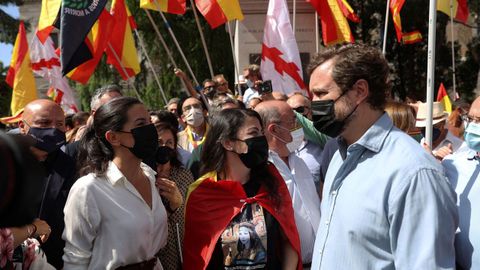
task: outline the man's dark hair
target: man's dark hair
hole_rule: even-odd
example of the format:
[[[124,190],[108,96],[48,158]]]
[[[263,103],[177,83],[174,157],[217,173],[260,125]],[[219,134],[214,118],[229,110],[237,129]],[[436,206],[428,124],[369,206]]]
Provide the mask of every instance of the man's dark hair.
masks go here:
[[[218,86],[217,82],[211,79],[208,78],[206,79],[202,82],[202,86],[203,88],[205,84],[209,82],[209,83],[213,83],[215,88]]]
[[[353,86],[358,80],[363,79],[367,81],[369,86],[369,93],[367,101],[373,109],[383,110],[385,106],[387,94],[390,92],[391,84],[389,81],[389,67],[386,59],[377,48],[362,44],[345,44],[338,45],[328,49],[322,53],[315,56],[308,67],[308,72],[310,76],[316,68],[329,60],[333,60],[334,62],[332,73],[332,77],[335,82],[340,88],[343,93],[352,89]]]

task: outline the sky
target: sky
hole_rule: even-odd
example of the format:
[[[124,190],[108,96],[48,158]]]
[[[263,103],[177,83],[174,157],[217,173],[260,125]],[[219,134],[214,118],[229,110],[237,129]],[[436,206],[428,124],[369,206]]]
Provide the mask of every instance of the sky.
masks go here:
[[[11,56],[13,48],[13,44],[9,44],[1,43],[0,41],[0,62],[3,62],[4,66],[8,66],[10,63]],[[8,4],[10,5],[0,5],[0,9],[1,9],[7,13],[15,18],[19,18],[19,10],[17,6],[13,4]]]

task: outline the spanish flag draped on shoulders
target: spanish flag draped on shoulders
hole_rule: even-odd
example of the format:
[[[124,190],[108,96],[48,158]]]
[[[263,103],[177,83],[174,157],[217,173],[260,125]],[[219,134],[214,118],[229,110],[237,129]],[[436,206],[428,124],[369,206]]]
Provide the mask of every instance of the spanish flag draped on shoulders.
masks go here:
[[[298,258],[297,270],[302,269],[299,234],[296,227],[290,195],[284,181],[273,164],[268,164],[268,171],[277,183],[277,190],[278,202],[273,200],[262,184],[254,197],[248,197],[241,183],[237,181],[217,179],[217,172],[211,172],[204,175],[190,186],[187,197],[185,211],[185,228],[183,258],[183,270],[207,269],[218,241],[227,235],[228,227],[232,228],[230,236],[239,234],[239,224],[234,231],[231,224],[247,205],[251,205],[257,211],[262,211],[252,205],[258,205],[269,213],[278,223],[283,234],[297,254]],[[232,248],[228,248],[232,254]],[[240,256],[236,255],[235,260]],[[236,249],[234,252],[240,253]]]

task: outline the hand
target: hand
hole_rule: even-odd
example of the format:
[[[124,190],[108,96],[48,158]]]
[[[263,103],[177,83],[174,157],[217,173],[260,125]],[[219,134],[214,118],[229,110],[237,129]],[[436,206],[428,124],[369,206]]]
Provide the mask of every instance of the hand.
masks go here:
[[[432,152],[432,153],[434,156],[436,158],[441,161],[442,160],[447,156],[453,153],[453,147],[451,143],[448,143],[447,146],[444,146],[437,150]]]
[[[48,240],[49,236],[51,233],[51,229],[49,225],[44,221],[39,219],[36,219],[33,223],[33,225],[35,225],[37,229],[35,235],[36,235],[40,236],[40,240],[44,243]]]
[[[155,184],[159,191],[160,195],[165,197],[168,200],[169,204],[171,210],[175,210],[183,204],[183,198],[177,186],[174,181],[172,181],[166,178],[158,177],[156,180]]]
[[[180,69],[178,68],[174,68],[174,73],[177,77],[182,78],[186,78],[186,74]]]

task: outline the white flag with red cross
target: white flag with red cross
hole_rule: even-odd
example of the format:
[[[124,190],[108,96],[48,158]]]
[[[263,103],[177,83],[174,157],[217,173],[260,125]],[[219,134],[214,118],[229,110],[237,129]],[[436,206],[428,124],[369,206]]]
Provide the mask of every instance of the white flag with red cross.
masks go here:
[[[304,83],[299,51],[290,21],[288,7],[285,0],[270,0],[269,3],[264,31],[264,35],[262,47],[262,51],[261,72],[263,80],[272,80],[273,91],[282,92],[287,95],[298,92],[306,93],[306,88]]]

